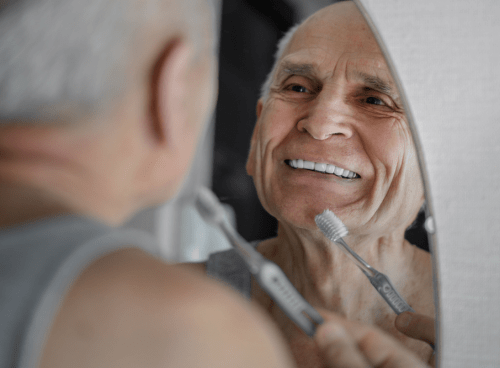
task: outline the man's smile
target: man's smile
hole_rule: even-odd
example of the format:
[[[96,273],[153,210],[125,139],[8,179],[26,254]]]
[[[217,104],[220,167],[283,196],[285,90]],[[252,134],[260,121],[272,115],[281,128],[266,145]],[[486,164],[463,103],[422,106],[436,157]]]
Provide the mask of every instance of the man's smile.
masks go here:
[[[331,174],[344,179],[357,179],[361,176],[353,171],[329,164],[324,163],[320,163],[299,159],[294,159],[292,160],[285,160],[286,164],[295,169],[304,169],[318,172],[327,174]]]

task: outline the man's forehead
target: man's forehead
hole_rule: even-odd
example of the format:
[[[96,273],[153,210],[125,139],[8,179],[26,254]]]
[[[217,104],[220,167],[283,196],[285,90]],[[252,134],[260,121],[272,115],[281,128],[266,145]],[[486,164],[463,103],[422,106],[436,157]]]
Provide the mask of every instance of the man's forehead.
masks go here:
[[[330,68],[339,61],[348,61],[351,66],[363,70],[368,68],[387,69],[385,59],[373,34],[355,5],[346,3],[338,3],[322,9],[303,23],[294,33],[282,56],[283,61],[288,59],[292,62],[314,64],[318,70],[320,66]]]
[[[337,58],[332,58],[328,53],[320,52],[316,52],[313,50],[307,50],[307,52],[297,52],[285,55],[280,61],[277,68],[278,74],[285,72],[288,73],[292,72],[300,74],[314,74],[318,77],[331,74],[337,70],[343,72],[347,77],[356,78],[362,75],[373,75],[383,79],[392,84],[394,83],[388,67],[382,54],[374,53],[367,53],[363,54],[357,53],[345,53]]]
[[[395,88],[395,84],[390,71],[385,60],[381,54],[373,54],[374,57],[349,59],[346,63],[346,69],[345,73],[348,78],[365,80],[370,79],[379,80],[390,86],[391,88]]]
[[[333,47],[309,47],[300,49],[294,48],[283,54],[283,55],[278,65],[291,63],[300,64],[310,64],[315,66],[318,70],[322,68],[329,68],[339,63],[342,63],[351,68],[365,69],[372,68],[388,71],[388,67],[385,61],[384,55],[380,52],[347,51],[339,50]]]

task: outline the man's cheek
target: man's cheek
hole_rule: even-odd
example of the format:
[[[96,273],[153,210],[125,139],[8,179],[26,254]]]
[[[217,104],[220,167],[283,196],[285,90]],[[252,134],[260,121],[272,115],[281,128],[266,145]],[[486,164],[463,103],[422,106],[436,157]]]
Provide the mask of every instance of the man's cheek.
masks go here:
[[[378,134],[374,135],[373,144],[371,144],[369,149],[375,157],[376,157],[387,167],[400,166],[401,161],[402,162],[406,152],[406,144],[401,138],[399,134],[396,134],[392,131],[387,131],[385,132],[378,132]]]

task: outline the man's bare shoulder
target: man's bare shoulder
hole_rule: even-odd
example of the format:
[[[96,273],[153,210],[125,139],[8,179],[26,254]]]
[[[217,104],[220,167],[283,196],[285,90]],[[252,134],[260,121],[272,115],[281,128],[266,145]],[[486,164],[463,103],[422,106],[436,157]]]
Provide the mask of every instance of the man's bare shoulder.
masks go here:
[[[190,269],[168,265],[139,250],[129,249],[113,253],[96,261],[84,271],[68,293],[55,320],[44,351],[41,367],[88,367],[92,366],[125,367],[163,367],[228,366],[289,366],[289,357],[279,336],[262,314],[233,293]]]
[[[410,245],[407,259],[404,265],[406,276],[411,282],[407,283],[412,287],[407,292],[408,299],[414,307],[417,312],[423,314],[434,317],[435,313],[434,307],[433,274],[433,261],[431,253],[413,245]]]
[[[411,265],[412,263],[412,271],[428,286],[432,285],[433,275],[433,267],[432,263],[433,261],[431,253],[415,246],[413,246],[413,255]]]
[[[198,274],[199,275],[205,275],[206,273],[206,262],[198,262],[194,263],[180,263],[175,265],[175,267],[179,267],[186,270],[190,270]]]

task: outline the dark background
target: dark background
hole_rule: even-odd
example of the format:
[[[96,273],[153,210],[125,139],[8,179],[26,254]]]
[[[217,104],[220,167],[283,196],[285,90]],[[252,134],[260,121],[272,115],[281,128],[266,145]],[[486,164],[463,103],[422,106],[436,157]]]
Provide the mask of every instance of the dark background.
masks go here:
[[[241,0],[222,0],[222,8],[220,49],[219,92],[216,114],[212,185],[214,191],[222,201],[230,205],[235,210],[237,229],[246,240],[268,239],[276,234],[277,221],[264,211],[258,200],[252,180],[247,174],[245,168],[250,139],[256,119],[255,111],[261,85],[271,68],[277,42],[289,28],[300,21],[305,15],[299,0],[290,1],[276,0],[261,1]],[[424,215],[422,211],[416,222],[406,234],[408,241],[424,249],[428,249],[427,235],[423,228]],[[321,5],[336,2],[320,0]],[[310,5],[312,0],[303,0]]]

